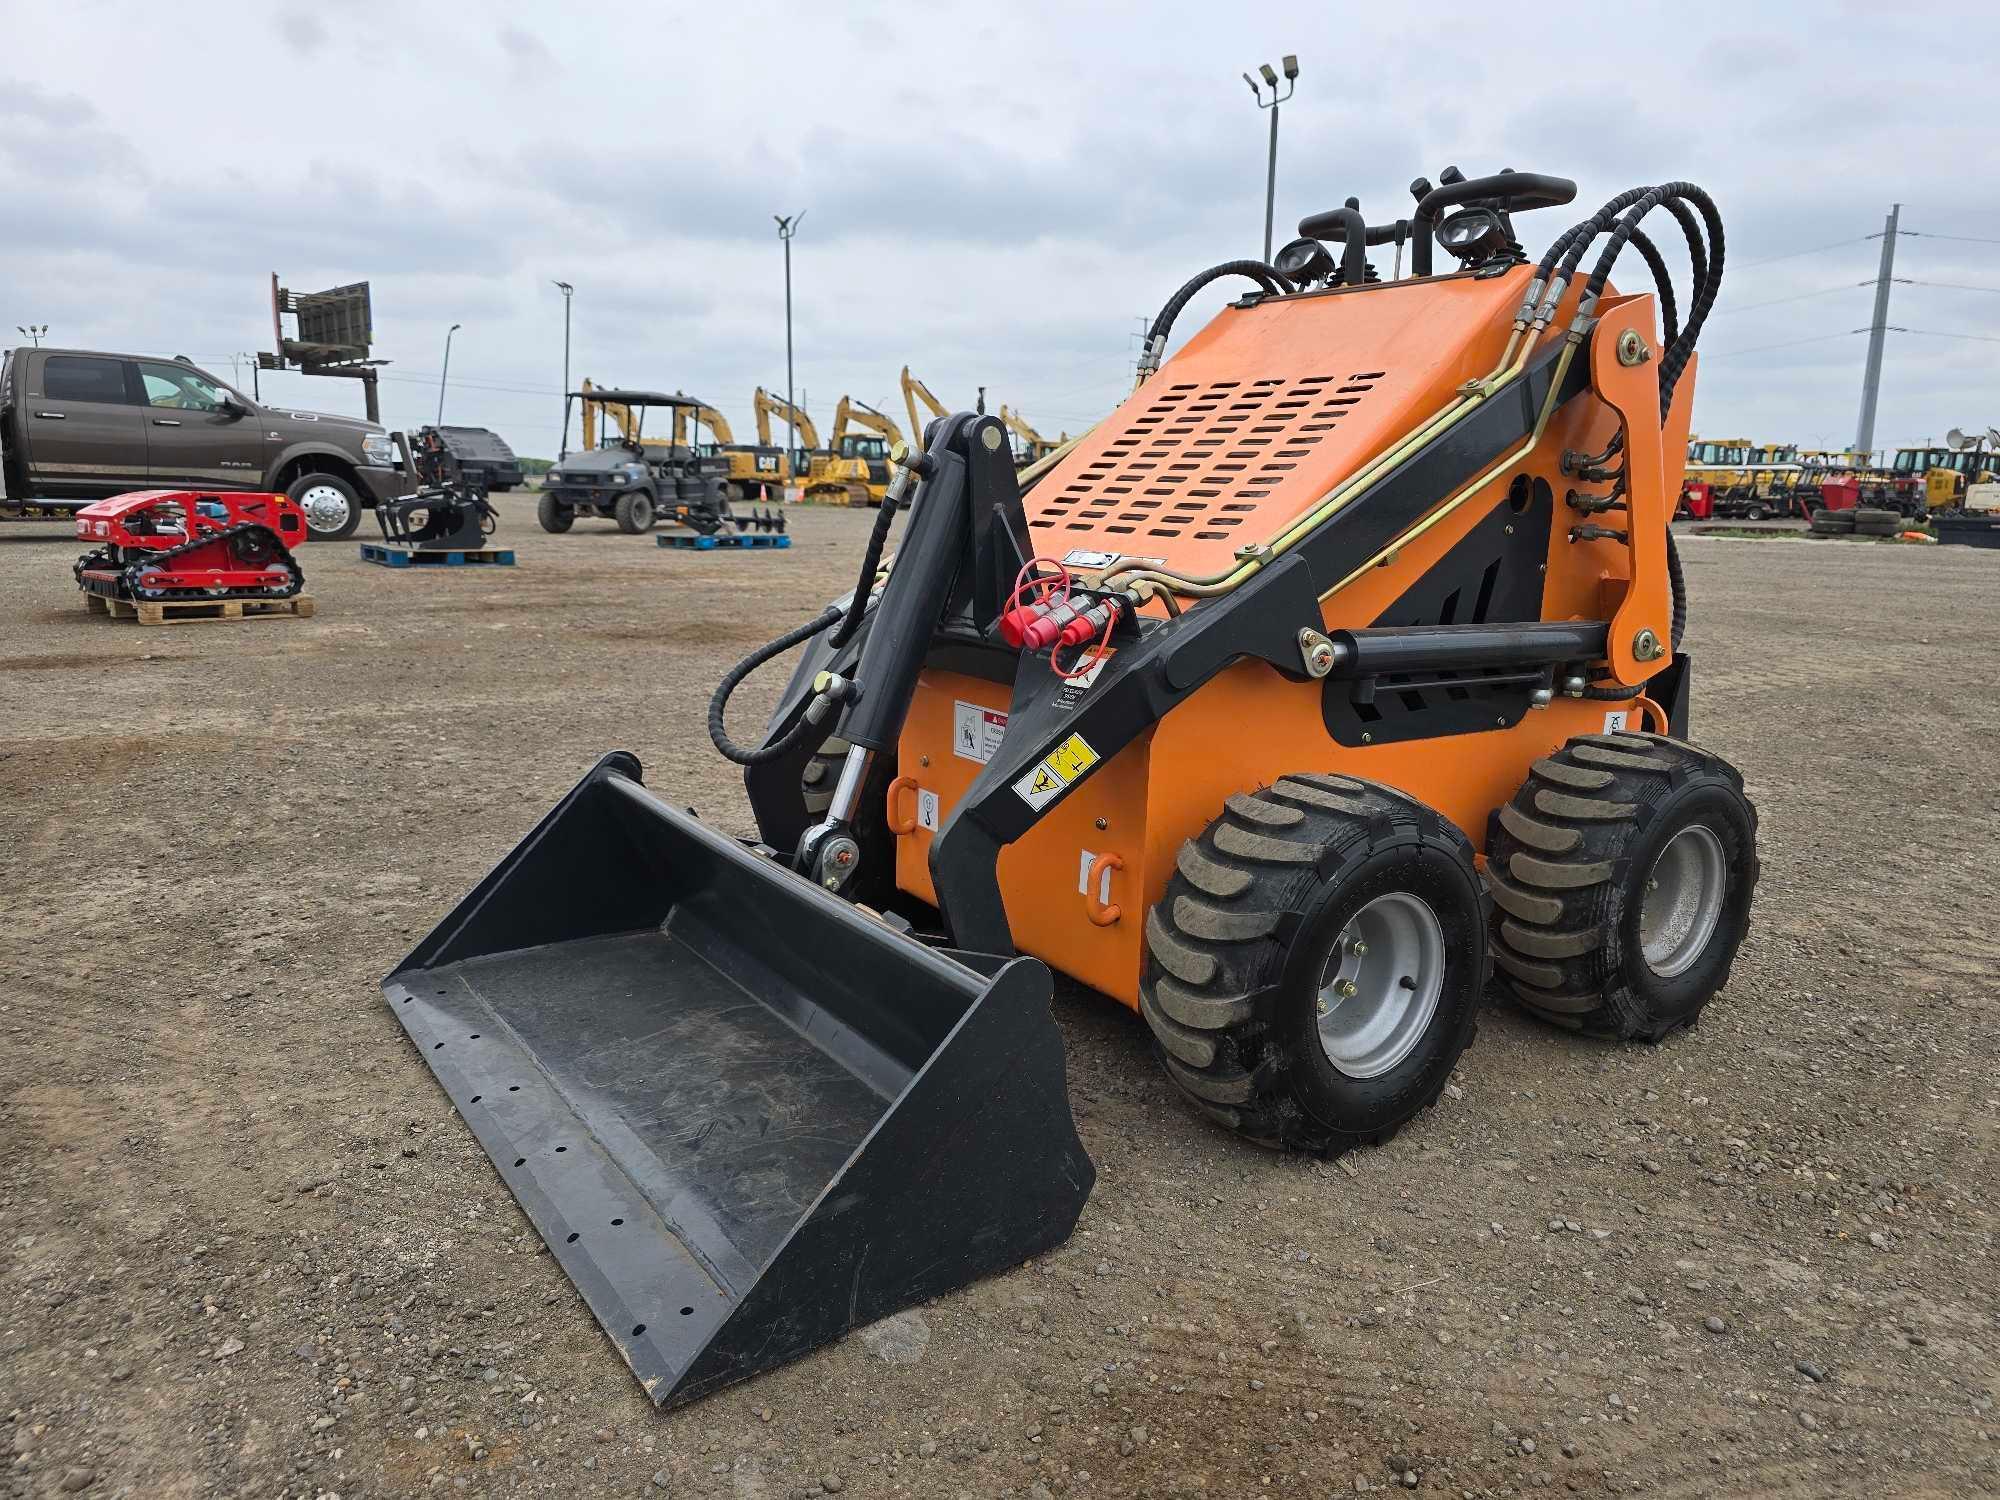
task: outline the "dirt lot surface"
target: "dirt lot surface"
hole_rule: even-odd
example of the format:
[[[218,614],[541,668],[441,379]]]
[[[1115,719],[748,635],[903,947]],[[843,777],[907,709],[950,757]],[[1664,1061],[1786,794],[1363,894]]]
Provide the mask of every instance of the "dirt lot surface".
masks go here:
[[[519,568],[402,574],[362,565],[350,543],[305,550],[316,618],[147,628],[85,615],[60,526],[0,527],[0,863],[8,882],[0,980],[0,1494],[11,1496],[889,1496],[1320,1496],[1402,1486],[1444,1494],[1960,1494],[2000,1490],[2000,1266],[1995,1259],[2000,932],[1993,923],[2000,555],[1962,549],[1689,539],[1696,738],[1740,764],[1762,812],[1764,881],[1735,981],[1697,1029],[1653,1050],[1580,1043],[1494,1003],[1448,1097],[1385,1148],[1330,1163],[1270,1156],[1193,1117],[1158,1076],[1137,1018],[1074,987],[1057,994],[1080,1130],[1102,1173],[1078,1235],[1063,1249],[684,1410],[659,1414],[646,1401],[385,1008],[376,981],[608,747],[637,751],[654,782],[742,832],[748,808],[702,728],[709,687],[736,657],[848,587],[867,517],[798,512],[793,551],[734,557],[670,554],[596,524],[545,537],[518,496],[502,501]],[[746,689],[734,724],[754,728],[777,674]]]

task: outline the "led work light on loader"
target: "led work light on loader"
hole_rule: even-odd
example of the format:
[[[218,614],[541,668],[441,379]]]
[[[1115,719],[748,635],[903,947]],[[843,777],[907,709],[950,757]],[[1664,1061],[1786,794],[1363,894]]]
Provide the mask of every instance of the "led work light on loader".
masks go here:
[[[1684,182],[1621,193],[1528,263],[1512,219],[1574,196],[1562,178],[1450,172],[1415,184],[1412,216],[1371,227],[1356,202],[1306,221],[1279,266],[1228,261],[1189,280],[1153,321],[1133,395],[1096,429],[1017,473],[999,420],[963,412],[930,423],[923,453],[900,453],[851,593],[732,667],[709,705],[711,739],[743,772],[759,836],[734,840],[645,788],[633,757],[608,755],[384,983],[394,1010],[619,1349],[657,1401],[685,1400],[1063,1241],[1094,1182],[1066,1100],[1062,1046],[1049,1009],[1052,967],[1138,1011],[1175,1086],[1204,1115],[1262,1144],[1327,1154],[1387,1139],[1438,1096],[1468,1043],[1489,977],[1535,1014],[1593,1036],[1657,1039],[1691,1024],[1728,978],[1756,882],[1755,817],[1733,769],[1690,743],[1685,589],[1668,528],[1685,446],[1694,345],[1721,283],[1722,223],[1706,193]],[[761,735],[739,744],[724,725],[731,693],[753,670],[791,651],[793,673]],[[1640,222],[1658,210],[1686,237],[1693,283],[1678,302]],[[1251,288],[1166,358],[1177,315],[1201,288],[1231,278]],[[1656,275],[1653,293],[1618,292],[1607,278],[1628,244]],[[1379,280],[1368,247],[1411,246],[1413,276]],[[1460,265],[1431,275],[1437,241]]]

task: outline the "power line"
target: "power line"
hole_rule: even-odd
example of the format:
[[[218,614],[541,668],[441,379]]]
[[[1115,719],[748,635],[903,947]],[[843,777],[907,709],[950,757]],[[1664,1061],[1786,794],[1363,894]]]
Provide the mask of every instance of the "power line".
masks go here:
[[[1874,280],[1819,289],[1751,304],[1715,309],[1711,316],[1727,313],[1739,313],[1825,295],[1836,292],[1856,289],[1875,285]]]
[[[2000,244],[2000,239],[1992,238],[1942,234],[1899,229],[1898,234],[1916,237],[1921,237],[1968,243],[1993,244]]]
[[[1862,243],[1879,236],[1865,235],[1813,247],[1791,251],[1749,262],[1731,262],[1732,269],[1743,270],[1803,255],[1819,253],[1852,244]]]
[[[1935,337],[1960,340],[2000,343],[2000,336],[1957,333],[1892,326],[1890,331],[1917,336]]]
[[[1842,332],[1777,343],[1723,351],[1702,355],[1703,359],[1707,361],[1794,347],[1844,338],[1870,331],[1866,328],[1858,328]]]
[[[2000,294],[2000,287],[1990,287],[1953,283],[1944,283],[1908,278],[1894,278],[1898,283],[1915,286],[1996,294]]]

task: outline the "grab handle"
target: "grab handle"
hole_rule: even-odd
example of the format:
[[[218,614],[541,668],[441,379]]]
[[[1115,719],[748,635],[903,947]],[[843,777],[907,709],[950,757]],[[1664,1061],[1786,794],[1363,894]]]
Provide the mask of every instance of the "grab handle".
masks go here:
[[[1107,872],[1123,869],[1124,863],[1121,856],[1110,851],[1096,856],[1089,866],[1086,878],[1086,903],[1089,920],[1096,926],[1107,927],[1119,921],[1122,914],[1120,905],[1099,899]]]
[[[890,782],[886,792],[885,815],[889,830],[896,835],[906,835],[915,831],[918,826],[918,815],[913,811],[905,818],[898,818],[897,801],[899,793],[904,790],[918,791],[918,783],[912,776],[899,775]]]

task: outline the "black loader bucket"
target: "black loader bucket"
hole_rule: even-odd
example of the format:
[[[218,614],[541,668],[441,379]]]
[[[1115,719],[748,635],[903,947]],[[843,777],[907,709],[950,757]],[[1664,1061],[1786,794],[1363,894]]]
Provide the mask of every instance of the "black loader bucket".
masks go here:
[[[1072,1122],[1047,970],[1035,960],[986,960],[929,949],[647,792],[633,756],[607,755],[382,984],[389,1004],[558,1260],[655,1403],[681,1402],[791,1359],[846,1332],[1054,1246],[1069,1236],[1095,1177]]]

